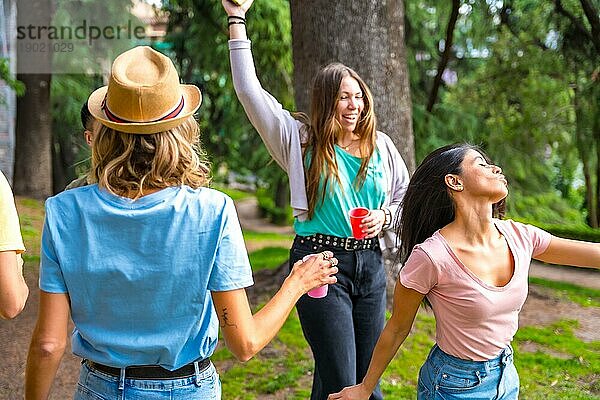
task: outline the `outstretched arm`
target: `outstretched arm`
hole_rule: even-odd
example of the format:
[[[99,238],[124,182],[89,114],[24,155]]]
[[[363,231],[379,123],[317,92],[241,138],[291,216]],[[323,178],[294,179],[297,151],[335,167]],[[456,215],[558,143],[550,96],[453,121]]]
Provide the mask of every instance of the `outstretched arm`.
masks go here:
[[[272,340],[279,331],[299,298],[309,290],[324,284],[333,284],[338,280],[333,276],[337,271],[337,261],[330,252],[326,252],[327,259],[323,258],[323,253],[310,257],[306,262],[298,261],[278,292],[274,296],[263,308],[253,315],[244,289],[239,289],[228,291],[212,291],[212,297],[219,320],[221,330],[227,346],[239,360],[245,362],[251,358]]]
[[[40,302],[37,322],[32,337],[28,355],[25,376],[25,400],[36,400],[47,399],[61,359],[66,348],[68,332],[68,324],[70,312],[69,299],[68,294],[59,294],[40,291]]]
[[[600,243],[595,243],[566,239],[553,236],[546,250],[533,258],[543,262],[554,264],[559,264],[572,266],[600,268]]]
[[[336,399],[355,400],[368,400],[376,386],[383,373],[408,335],[419,307],[424,295],[412,289],[406,288],[398,281],[395,287],[393,312],[391,317],[388,321],[377,343],[367,372],[361,384],[345,388],[340,392],[329,395],[328,399],[332,400]]]

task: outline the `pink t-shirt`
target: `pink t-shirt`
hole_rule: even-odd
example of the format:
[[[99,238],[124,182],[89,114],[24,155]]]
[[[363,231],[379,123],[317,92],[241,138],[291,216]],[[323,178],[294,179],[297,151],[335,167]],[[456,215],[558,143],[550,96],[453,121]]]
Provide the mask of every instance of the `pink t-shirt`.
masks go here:
[[[494,219],[494,223],[506,240],[514,260],[514,273],[509,283],[502,287],[495,287],[484,282],[469,270],[457,257],[438,230],[420,245],[416,245],[400,273],[400,281],[404,287],[413,289],[425,295],[430,302],[436,319],[436,343],[446,353],[462,359],[478,361],[485,361],[496,357],[511,341],[518,328],[518,314],[528,294],[528,274],[531,258],[544,252],[550,243],[551,235],[538,228],[509,220],[500,220]]]

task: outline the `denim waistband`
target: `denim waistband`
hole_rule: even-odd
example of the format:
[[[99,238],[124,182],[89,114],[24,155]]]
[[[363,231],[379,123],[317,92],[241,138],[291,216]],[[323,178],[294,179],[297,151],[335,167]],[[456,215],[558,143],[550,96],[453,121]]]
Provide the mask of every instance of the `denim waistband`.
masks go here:
[[[508,345],[498,356],[490,360],[482,361],[465,360],[448,354],[439,348],[436,343],[431,350],[430,355],[431,358],[439,358],[445,363],[453,365],[457,367],[475,370],[488,371],[511,362],[512,362],[513,350],[512,346]]]

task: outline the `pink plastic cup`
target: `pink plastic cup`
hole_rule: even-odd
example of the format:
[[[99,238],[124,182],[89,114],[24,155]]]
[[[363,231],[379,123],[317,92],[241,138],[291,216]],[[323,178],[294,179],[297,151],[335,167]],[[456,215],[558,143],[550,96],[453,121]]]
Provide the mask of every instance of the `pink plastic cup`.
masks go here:
[[[360,225],[363,219],[370,214],[370,210],[364,207],[357,207],[349,210],[349,215],[352,231],[353,237],[356,239],[364,239],[366,233],[362,231]]]
[[[314,298],[322,298],[326,296],[328,292],[328,284],[326,284],[311,290],[307,292],[308,296]],[[314,254],[310,254],[303,257],[302,262],[304,262],[309,259],[308,258],[312,256]]]
[[[308,296],[314,298],[322,298],[326,296],[328,292],[328,284],[325,284],[325,285],[318,287],[307,292]]]

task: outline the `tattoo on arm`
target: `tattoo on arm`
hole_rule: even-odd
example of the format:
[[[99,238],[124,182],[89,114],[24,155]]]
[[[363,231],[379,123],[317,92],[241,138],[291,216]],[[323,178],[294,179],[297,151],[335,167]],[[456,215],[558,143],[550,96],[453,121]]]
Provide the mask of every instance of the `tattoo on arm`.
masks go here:
[[[237,327],[237,325],[233,323],[232,324],[229,320],[227,308],[223,308],[220,320],[221,320],[221,328],[226,327],[224,326]]]

